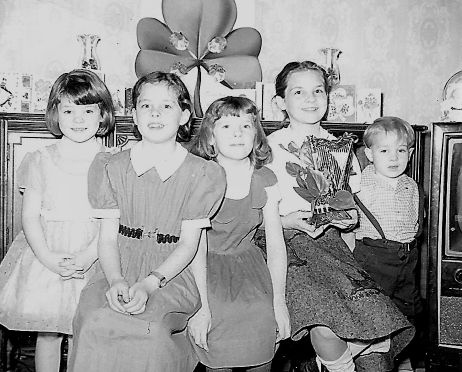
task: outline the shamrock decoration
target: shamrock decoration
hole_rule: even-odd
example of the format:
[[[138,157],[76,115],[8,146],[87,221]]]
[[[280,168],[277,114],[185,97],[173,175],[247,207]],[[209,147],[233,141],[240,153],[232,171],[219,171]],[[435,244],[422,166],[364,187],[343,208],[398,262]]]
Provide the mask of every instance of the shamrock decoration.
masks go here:
[[[203,69],[217,81],[229,88],[247,88],[257,81],[261,81],[262,75],[261,68],[258,58],[261,48],[261,36],[257,30],[247,27],[232,30],[237,16],[237,8],[234,0],[162,0],[162,11],[166,24],[154,18],[144,18],[139,21],[137,28],[137,36],[140,50],[136,58],[135,69],[138,78],[156,70],[175,73],[181,76],[186,74],[193,69],[197,67],[197,77],[194,95],[194,109],[197,117],[203,117],[200,99],[201,74]]]

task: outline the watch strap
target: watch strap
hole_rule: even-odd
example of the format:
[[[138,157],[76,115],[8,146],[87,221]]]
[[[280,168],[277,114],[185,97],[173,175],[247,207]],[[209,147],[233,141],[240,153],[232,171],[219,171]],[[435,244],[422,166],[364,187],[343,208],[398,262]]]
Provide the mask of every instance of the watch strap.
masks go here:
[[[160,288],[164,287],[167,283],[167,281],[165,277],[160,273],[154,270],[149,273],[149,275],[152,275],[159,279],[159,288]]]

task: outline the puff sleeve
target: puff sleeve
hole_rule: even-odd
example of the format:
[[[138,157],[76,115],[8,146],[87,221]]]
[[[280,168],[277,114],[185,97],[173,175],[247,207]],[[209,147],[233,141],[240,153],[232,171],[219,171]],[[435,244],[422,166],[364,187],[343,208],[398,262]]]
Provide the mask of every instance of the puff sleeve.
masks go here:
[[[88,196],[90,204],[93,209],[93,217],[98,218],[120,218],[120,213],[115,192],[111,184],[108,174],[108,165],[109,161],[112,156],[110,153],[98,153],[90,166],[88,176]]]
[[[253,181],[251,185],[252,189],[252,208],[256,209],[260,209],[264,207],[269,197],[275,198],[276,200],[280,201],[281,197],[279,189],[277,182],[277,178],[273,171],[264,166],[259,169],[254,171]],[[263,193],[260,191],[264,189],[266,191]]]
[[[189,200],[188,205],[185,211],[183,223],[194,224],[196,227],[201,228],[210,226],[210,220],[217,212],[224,198],[226,187],[226,178],[224,170],[221,166],[214,162],[204,160],[203,166],[196,172],[191,175],[191,180],[194,184]]]
[[[36,192],[41,193],[44,187],[43,183],[44,181],[42,174],[40,170],[41,158],[43,155],[40,150],[32,153],[27,153],[24,158],[17,170],[16,175],[16,183],[18,187],[20,192],[24,192],[25,188],[32,190]]]

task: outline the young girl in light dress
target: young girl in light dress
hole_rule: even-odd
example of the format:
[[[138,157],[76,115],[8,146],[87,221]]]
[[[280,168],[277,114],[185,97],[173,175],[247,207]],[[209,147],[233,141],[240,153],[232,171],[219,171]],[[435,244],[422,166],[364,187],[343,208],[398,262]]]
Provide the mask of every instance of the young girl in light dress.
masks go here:
[[[153,72],[139,79],[133,89],[133,119],[143,139],[133,147],[114,155],[102,154],[96,158],[89,171],[89,196],[91,204],[102,217],[98,251],[101,267],[82,292],[74,323],[75,344],[69,365],[69,372],[184,372],[193,371],[198,362],[186,331],[187,321],[201,308],[198,318],[205,327],[211,321],[206,292],[205,235],[202,230],[207,227],[223,199],[226,183],[224,172],[220,166],[191,154],[176,140],[189,140],[191,104],[189,93],[179,77],[171,73]]]
[[[23,193],[22,216],[23,229],[13,242],[0,266],[0,323],[11,330],[38,331],[35,358],[37,372],[57,372],[59,368],[63,335],[72,335],[72,321],[81,291],[93,271],[92,266],[97,258],[96,245],[100,222],[91,217],[91,209],[87,195],[87,175],[89,167],[97,153],[108,150],[95,137],[104,135],[114,128],[114,111],[110,93],[97,75],[88,70],[74,70],[59,77],[52,87],[45,116],[47,126],[52,134],[61,137],[56,143],[26,155],[17,172],[17,184]],[[69,336],[69,348],[73,344]]]
[[[289,174],[286,166],[288,162],[300,164],[299,158],[286,150],[292,141],[299,148],[309,135],[330,140],[336,138],[321,127],[321,122],[327,110],[329,86],[326,71],[311,61],[288,63],[276,77],[276,102],[286,115],[289,125],[272,133],[267,137],[274,154],[273,162],[267,166],[277,175],[282,197],[279,207],[287,247],[299,257],[298,265],[289,266],[287,284],[287,299],[292,325],[292,339],[297,340],[308,334],[317,356],[318,366],[334,372],[372,371],[376,372],[393,370],[394,358],[412,338],[414,329],[382,290],[358,264],[340,235],[340,231],[347,231],[357,223],[357,210],[351,210],[352,220],[335,220],[330,224],[317,228],[309,222],[312,215],[310,203],[297,194],[293,187],[298,187],[296,178]],[[360,179],[359,163],[355,160],[356,166],[352,168],[356,174],[350,177],[351,192],[357,192]]]
[[[276,347],[276,343],[290,336],[289,316],[285,301],[285,289],[287,266],[286,253],[278,207],[280,197],[275,174],[264,166],[273,158],[258,117],[258,109],[252,101],[243,97],[224,97],[213,102],[206,113],[192,151],[207,159],[213,159],[225,169],[227,180],[227,188],[224,202],[213,219],[211,229],[207,231],[208,245],[208,298],[212,318],[210,330],[201,334],[207,336],[206,347],[195,347],[201,362],[206,365],[206,371],[230,371],[235,367],[244,367],[248,371],[269,372]],[[266,227],[267,247],[267,263],[262,251],[251,241],[263,219]],[[196,331],[198,313],[189,323],[190,332]]]

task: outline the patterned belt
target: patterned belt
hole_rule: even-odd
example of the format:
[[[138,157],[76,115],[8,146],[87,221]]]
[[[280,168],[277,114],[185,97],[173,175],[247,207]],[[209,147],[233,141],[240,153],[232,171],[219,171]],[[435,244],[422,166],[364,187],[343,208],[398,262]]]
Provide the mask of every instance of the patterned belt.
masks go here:
[[[141,228],[131,228],[125,225],[119,224],[119,234],[127,237],[141,240],[146,238],[151,239],[156,239],[158,244],[172,243],[176,243],[179,241],[179,237],[174,235],[164,234],[159,233],[157,228],[155,231],[145,231]]]

